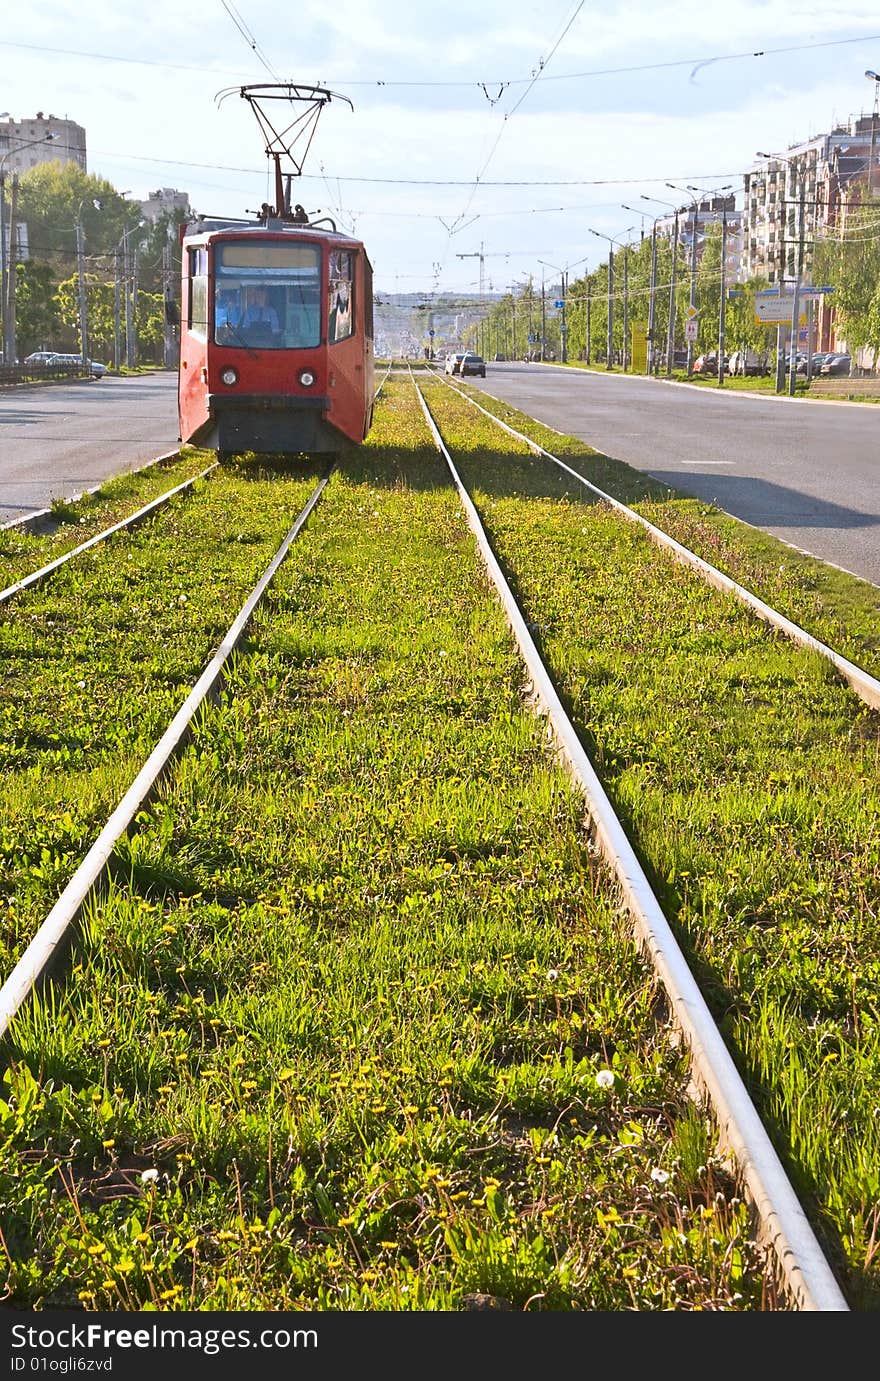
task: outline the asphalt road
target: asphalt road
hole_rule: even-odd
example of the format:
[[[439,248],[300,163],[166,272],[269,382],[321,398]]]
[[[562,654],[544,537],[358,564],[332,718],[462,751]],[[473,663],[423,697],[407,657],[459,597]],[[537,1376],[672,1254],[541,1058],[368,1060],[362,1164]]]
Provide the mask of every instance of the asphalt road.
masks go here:
[[[22,386],[0,390],[0,525],[49,507],[54,499],[71,498],[95,487],[107,478],[136,469],[159,455],[176,448],[178,435],[175,372],[158,372],[154,374]]]
[[[560,431],[581,438],[600,452],[624,461],[664,483],[705,500],[812,555],[880,585],[880,404],[852,404],[750,396],[730,390],[671,384],[664,381],[535,364],[489,362],[486,380],[471,378],[467,381]]]

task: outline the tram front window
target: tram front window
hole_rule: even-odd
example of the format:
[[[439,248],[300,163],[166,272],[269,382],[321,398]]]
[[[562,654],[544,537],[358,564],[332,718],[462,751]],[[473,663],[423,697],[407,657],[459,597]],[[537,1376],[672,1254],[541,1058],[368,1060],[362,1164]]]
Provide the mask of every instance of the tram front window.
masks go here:
[[[256,349],[293,349],[320,345],[320,249],[315,245],[262,242],[229,241],[218,244],[215,266],[214,337],[218,343]]]

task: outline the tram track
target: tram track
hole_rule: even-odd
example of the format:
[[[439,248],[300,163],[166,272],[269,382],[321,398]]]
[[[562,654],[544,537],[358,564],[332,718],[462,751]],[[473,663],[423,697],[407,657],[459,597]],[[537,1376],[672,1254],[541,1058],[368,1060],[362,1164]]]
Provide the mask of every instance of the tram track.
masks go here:
[[[394,523],[402,524],[408,535],[412,526],[416,495],[432,507],[434,525],[440,504],[446,502],[432,476],[424,473],[424,461],[407,461],[409,482],[414,487],[405,504],[399,499],[401,455],[392,452],[384,471],[377,464],[376,475],[371,474],[366,460],[357,461],[357,471],[366,466],[365,474],[357,482],[347,475],[335,490],[325,538],[318,533],[297,560],[295,572],[282,579],[270,609],[262,616],[259,638],[250,637],[247,655],[234,676],[234,685],[228,698],[207,689],[195,714],[200,726],[194,740],[185,727],[175,745],[170,725],[167,764],[184,747],[181,769],[169,780],[160,764],[153,784],[139,778],[141,797],[132,785],[126,810],[132,814],[117,836],[122,872],[117,869],[109,889],[102,888],[98,898],[96,884],[114,848],[107,835],[102,846],[93,851],[89,867],[80,875],[80,895],[69,892],[65,906],[70,913],[66,929],[78,915],[85,929],[82,962],[92,976],[83,991],[78,962],[56,998],[51,991],[29,1003],[28,994],[35,996],[33,975],[25,979],[24,969],[19,971],[20,991],[4,1035],[15,1066],[25,1059],[32,1068],[42,1067],[44,1061],[60,1081],[62,1069],[69,1070],[74,1089],[104,1063],[107,1105],[117,1105],[114,1080],[118,1081],[119,1125],[126,1128],[124,1140],[127,1145],[132,1141],[133,1109],[141,1101],[150,1109],[147,1123],[155,1140],[159,1125],[180,1135],[184,1148],[191,1149],[211,1182],[219,1175],[223,1160],[215,1161],[182,1102],[175,1112],[175,1099],[184,1100],[184,1092],[176,1093],[177,1080],[168,1074],[169,1059],[185,1061],[181,1075],[191,1066],[197,1086],[199,1079],[217,1076],[217,1067],[232,1059],[224,1078],[231,1101],[244,1100],[238,1114],[244,1121],[229,1126],[235,1146],[246,1127],[254,1124],[253,1111],[247,1108],[248,1086],[259,1087],[269,1106],[276,1094],[273,1090],[290,1088],[291,1064],[298,1070],[296,1086],[309,1102],[309,1117],[315,1117],[320,1100],[326,1097],[326,1060],[334,1058],[324,1051],[337,985],[343,1012],[353,1003],[350,990],[365,982],[377,984],[373,996],[362,1006],[364,997],[352,1007],[351,1020],[355,1023],[335,1057],[345,1063],[349,1059],[348,1046],[356,1066],[367,1057],[368,1049],[381,1051],[388,1040],[394,1044],[390,1030],[372,1048],[370,1031],[389,1009],[385,977],[395,971],[396,948],[401,947],[401,972],[394,1003],[402,1002],[404,993],[412,993],[416,1005],[403,1028],[409,1040],[411,1030],[420,1029],[426,1008],[431,1010],[431,1023],[425,1027],[433,1048],[439,1041],[442,1047],[444,1012],[451,1001],[448,995],[435,1006],[430,992],[450,972],[447,948],[462,927],[458,906],[463,912],[476,906],[480,916],[476,944],[465,969],[467,989],[482,992],[477,977],[487,958],[486,938],[492,907],[501,903],[493,900],[490,906],[479,894],[470,895],[470,849],[478,864],[483,846],[479,833],[472,839],[470,826],[459,841],[441,848],[439,864],[433,851],[427,860],[433,860],[429,868],[418,851],[407,865],[407,881],[401,894],[388,876],[394,852],[404,841],[423,807],[403,799],[409,784],[419,785],[419,764],[430,760],[450,735],[452,724],[472,734],[486,713],[481,676],[470,673],[458,682],[452,665],[449,635],[432,630],[442,611],[455,611],[465,599],[447,576],[438,571],[443,603],[428,605],[434,613],[425,626],[431,633],[420,633],[418,646],[414,650],[411,624],[405,630],[406,659],[417,661],[412,687],[399,693],[380,661],[382,638],[361,615],[358,601],[373,585],[379,619],[387,616],[389,605],[403,597],[393,588],[396,579],[409,595],[409,584],[418,584],[416,563],[424,559],[419,545],[426,548],[432,527],[410,536],[419,557],[408,556],[399,574],[385,553],[388,536],[398,531]],[[778,1162],[772,1148],[742,1140],[744,1120],[750,1115],[740,1104],[741,1088],[715,1074],[699,1082],[721,1079],[719,1123],[727,1135],[727,1144],[752,1159],[745,1176],[751,1175],[750,1192],[765,1198],[764,1217],[775,1252],[788,1258],[775,1272],[786,1284],[791,1308],[839,1310],[847,1308],[796,1202],[779,1205],[776,1185]],[[538,952],[537,966],[547,970],[546,979],[530,964],[522,997],[511,994],[501,1001],[505,1016],[498,1036],[502,1074],[519,1042],[526,1042],[516,1017],[520,1000],[532,1010],[536,991],[559,982],[557,956],[541,953],[542,932],[549,928],[551,918],[569,911],[565,890],[553,889],[541,913],[541,924],[528,914],[529,898],[540,894],[520,845],[512,849],[513,883],[503,888],[503,897],[520,896],[526,909],[526,926],[518,940],[507,938],[495,950],[489,941],[491,983],[499,982],[512,956],[508,951]],[[276,947],[282,947],[284,929],[301,912],[304,925],[295,925],[298,948],[285,958],[277,978],[283,988],[296,972],[305,985],[299,997],[300,1008],[291,1013],[288,997],[285,1017],[266,1018],[266,1029],[273,1032],[272,1046],[261,1058],[251,1052],[248,1044],[238,1047],[254,1065],[243,1090],[238,1087],[234,1043],[225,1057],[222,1042],[209,1035],[229,1027],[231,1035],[237,1024],[229,1019],[228,1004],[236,982],[245,986],[253,968],[251,980],[255,1016],[272,997],[267,979],[260,974]],[[456,1063],[456,1043],[470,1031],[469,1018],[460,1014],[447,1068],[456,1070],[452,1080],[442,1071],[413,1081],[405,1069],[396,1069],[392,1082],[401,1081],[401,1111],[394,1113],[395,1097],[390,1100],[392,1107],[374,1115],[375,1128],[358,1123],[357,1142],[363,1138],[370,1161],[383,1163],[391,1153],[381,1140],[383,1123],[389,1118],[400,1125],[399,1118],[412,1120],[427,1088],[434,1098],[434,1079],[437,1079],[438,1107],[445,1107],[451,1097],[468,1108],[477,1086],[469,1062],[476,1058],[481,1080],[490,1076],[491,1061],[483,1068],[479,1057],[469,1054],[463,1063]],[[266,835],[273,871],[259,887],[243,865],[243,857],[231,875],[237,880],[220,882],[210,868],[194,868],[192,857],[211,859],[241,837],[243,820],[215,794],[221,782],[233,785],[241,778],[241,810],[258,816],[261,835]],[[332,1240],[344,1246],[344,1237],[336,1234],[334,1213],[340,1214],[347,1195],[332,1173],[319,1163],[324,1153],[305,1136],[302,1160],[309,1205],[305,1217],[312,1225],[304,1237],[302,1228],[290,1220],[286,1209],[281,1214],[285,1232],[304,1249],[309,1233],[325,1231],[316,1222],[328,1225]],[[94,1210],[94,1226],[84,1233],[82,1279],[93,1280],[92,1297],[98,1299],[100,1307],[140,1307],[136,1301],[149,1297],[161,1304],[161,1296],[149,1293],[153,1276],[139,1276],[141,1294],[128,1293],[122,1277],[107,1268],[102,1276],[86,1271],[86,1252],[110,1241],[110,1218],[99,1202]],[[454,756],[454,778],[441,784],[436,820],[445,820],[457,790],[464,790],[466,774],[475,771],[467,798],[479,800],[498,771],[494,755],[486,760],[479,733],[473,746],[463,736]],[[104,1133],[104,1142],[90,1134],[90,1150],[96,1167],[109,1164],[107,1176],[116,1176],[121,1190],[136,1199],[144,1193],[138,1172],[151,1166],[142,1133],[132,1144],[139,1150],[136,1159],[116,1158],[117,1151],[110,1131]],[[486,1125],[486,1150],[478,1155],[491,1154],[489,1147],[528,1145],[529,1137],[524,1135],[522,1105],[510,1102],[499,1082],[498,1107],[504,1109],[496,1127],[497,1110]],[[396,938],[380,963],[363,954],[345,957],[349,935],[357,934],[361,909],[368,929],[373,915],[388,915]],[[111,988],[122,993],[123,1026],[135,1024],[133,1042],[137,1053],[128,1050],[128,1037],[109,1037],[102,1005],[115,1000],[107,994],[104,980],[96,985],[104,991],[100,999],[96,988],[95,1010],[90,1014],[90,991],[102,966],[113,976]],[[368,870],[368,860],[349,841],[357,838],[358,822],[371,810],[386,816],[390,833],[376,853],[376,871],[368,882],[360,876]],[[389,768],[395,715],[416,695],[416,685],[424,700],[418,739],[406,738],[406,754],[397,767]],[[412,956],[405,956],[403,939],[425,922],[430,922],[432,966],[426,989],[415,979]],[[692,1021],[702,999],[692,1005],[684,988],[685,975],[679,975],[674,940],[670,946],[657,928],[645,932],[644,945],[660,952],[670,982],[680,981],[687,1017]],[[243,928],[251,908],[261,916],[258,930],[243,930],[240,945],[229,954],[226,967],[207,957],[215,930],[222,933],[234,917],[233,932]],[[375,1259],[375,1252],[387,1251],[390,1223],[372,1230],[358,1218],[356,1259],[361,1272]],[[372,1094],[357,1092],[359,1083],[370,1086],[370,1075],[357,1074],[349,1101],[338,1115],[369,1118],[371,1104],[379,1108],[388,1103],[388,1089],[375,1086]],[[552,1063],[553,1041],[540,1057],[551,1060],[541,1077],[541,1087],[553,1076],[567,1090],[551,1116],[555,1124],[568,1102],[569,1110],[581,1106],[571,1084],[572,1073]],[[600,1263],[608,1251],[606,1274],[618,1272],[624,1246],[601,1230],[593,1248]],[[321,1033],[321,1049],[314,1076],[317,1081],[314,1089],[307,1082],[307,1064],[301,1065],[306,1030]],[[273,1287],[261,1284],[259,1293],[247,1297],[224,1296],[235,1308],[265,1307],[268,1299],[272,1300],[271,1308],[286,1298],[276,1281],[275,1294],[264,1293]],[[302,800],[298,826],[281,814],[274,787],[268,791],[268,782],[284,781],[284,789]],[[374,711],[382,725],[377,747],[369,749],[367,721],[358,718],[367,711],[374,695],[386,706],[384,718],[377,704]],[[265,1213],[258,1185],[249,1178],[233,1195],[241,1215],[242,1193],[252,1212]],[[291,856],[300,857],[303,875],[297,885],[295,911],[283,905],[284,887],[292,867]],[[600,1088],[618,1088],[633,1076],[625,1058],[613,1076],[610,1069],[600,1069]],[[627,867],[624,893],[628,906],[643,898],[637,863]],[[622,1112],[622,1133],[633,1124],[633,1118],[645,1124],[640,1133],[652,1145],[651,1118],[645,1110]],[[466,648],[489,619],[488,605],[477,613],[466,614]],[[534,1142],[539,1172],[555,1152],[550,1151],[558,1137],[562,1143],[564,1126],[558,1124],[543,1153],[540,1137]],[[58,939],[65,933],[60,912],[55,912],[55,939],[44,931],[45,966],[56,954]],[[480,1114],[466,1113],[466,1160],[476,1154],[471,1144],[482,1126]],[[464,1192],[467,1180],[454,1160],[449,1172],[451,1188],[440,1188],[439,1212],[445,1194],[455,1188]],[[479,996],[474,1031],[486,1028],[491,1016],[487,989]],[[599,1223],[607,1223],[608,1203],[599,1191],[587,1187],[583,1200],[600,1207]],[[300,723],[313,716],[319,735],[307,753],[308,740],[289,736],[302,731]],[[435,553],[445,556],[454,552],[457,558],[462,552],[461,535],[451,531],[445,547],[442,542]],[[173,1292],[181,1289],[179,1272],[171,1264],[162,1265],[163,1283]],[[441,931],[437,915],[448,892],[452,904],[452,928]],[[708,1299],[726,1301],[701,1307],[740,1307],[718,1284]],[[668,1298],[636,1292],[632,1307],[688,1307],[644,1302]],[[207,1251],[221,1258],[226,1249],[222,1241],[204,1230]],[[373,539],[376,544],[376,554],[359,567],[353,555]],[[311,634],[313,648],[309,651],[305,624],[297,618],[302,608],[302,620],[310,609],[318,625]],[[193,1307],[197,1296],[172,1293],[174,1302],[163,1307]],[[582,1223],[565,1227],[560,1245],[588,1231]],[[344,902],[342,874],[352,867],[355,890]],[[575,1071],[585,1065],[589,1075],[584,1088],[593,1082],[597,1065],[575,1055]],[[193,868],[196,875],[177,906],[171,898]],[[174,840],[179,862],[164,861],[162,841]],[[549,1259],[539,1269],[539,1277],[549,1289],[555,1267]],[[623,1031],[617,1033],[616,1042],[609,1029],[601,1040],[626,1051],[626,1039]],[[492,842],[492,867],[496,853],[503,857],[509,851],[503,834]],[[587,999],[588,1025],[603,1031],[603,1022]],[[703,1044],[714,1044],[708,1029],[697,1023],[691,1027]],[[160,1165],[168,1164],[163,1142],[159,1137],[153,1155]],[[688,1233],[680,1233],[682,1243],[696,1232],[700,1215],[687,1219]],[[656,1089],[646,1096],[649,1104],[666,1102],[670,1095]],[[560,997],[550,994],[546,1008],[560,1019]],[[258,743],[263,745],[270,757],[260,768],[254,760]],[[622,1137],[613,1154],[618,1159],[634,1147]],[[590,981],[586,969],[571,975],[576,988]],[[334,582],[348,577],[351,589],[344,600]],[[435,654],[424,662],[421,645],[430,636]],[[237,887],[256,892],[256,899],[234,900]],[[374,1183],[368,1196],[370,1214],[375,1212],[379,1194]],[[423,1190],[419,1194],[417,1223],[428,1213]],[[544,1212],[523,1204],[520,1221],[525,1225],[535,1212]],[[320,1007],[313,1008],[310,993],[317,982],[321,991]],[[159,902],[146,887],[147,879],[156,874]],[[332,1161],[344,1153],[329,1131]],[[449,1208],[442,1209],[454,1243],[455,1215],[449,1217]],[[479,1235],[486,1232],[478,1206],[467,1210],[479,1221]],[[597,833],[598,840],[604,828],[615,842],[617,827],[609,821]],[[566,1197],[564,1214],[577,1213],[575,1198]],[[526,616],[533,625],[541,622],[541,612],[534,607]],[[418,1153],[418,1137],[404,1137],[409,1151]],[[651,1251],[659,1261],[669,1245],[661,1249],[659,1237]],[[163,1224],[163,1241],[175,1241],[171,1226]],[[328,633],[336,618],[342,619],[334,642]],[[554,1294],[548,1307],[570,1307]],[[410,1238],[407,1252],[417,1254],[418,1237]],[[672,1268],[676,1279],[692,1280],[691,1274]],[[127,1245],[121,1260],[140,1259]],[[72,1186],[74,1168],[82,1179],[82,1168],[67,1162]],[[238,1238],[232,1222],[221,1237]],[[576,1024],[565,1039],[577,1046]],[[346,542],[351,550],[340,561],[335,558]],[[124,1070],[133,1061],[138,1076],[133,1079]],[[590,1128],[579,1123],[574,1130],[575,1139]],[[123,925],[126,906],[131,912],[130,930]],[[287,1133],[295,1141],[300,1134],[292,1122]],[[172,1009],[170,993],[180,990],[177,1006]],[[654,1189],[669,1173],[658,1169]],[[533,694],[542,688],[530,670]],[[609,969],[608,957],[590,969]],[[646,1203],[651,1200],[650,1187],[639,1191]],[[390,780],[396,781],[401,800],[390,790]],[[385,1261],[383,1272],[394,1274],[392,1261]],[[623,1307],[620,1303],[586,1305],[586,1307]],[[712,1213],[712,1198],[709,1199],[700,1212]],[[146,1018],[158,1002],[156,1022]],[[51,1231],[47,1226],[49,1248],[40,1248],[51,1256]],[[392,1198],[400,1198],[401,1188],[391,1186]],[[514,819],[520,818],[521,802],[515,802]],[[166,881],[162,884],[156,858],[164,869]],[[523,792],[523,787],[511,782],[511,793]],[[500,722],[512,720],[511,711],[505,710]],[[255,1147],[246,1153],[247,1164],[253,1161]],[[326,831],[326,843],[319,845],[321,827]],[[443,1159],[438,1143],[431,1157]],[[56,1203],[56,1211],[63,1217],[64,1201]],[[255,1157],[265,1162],[265,1144]],[[400,515],[394,516],[391,505],[401,504]],[[289,741],[277,735],[285,725]],[[203,1280],[213,1278],[205,1263]],[[694,1298],[702,1298],[693,1278]],[[567,875],[568,887],[574,887],[574,875]],[[637,1238],[646,1231],[634,1223]],[[418,1307],[416,1304],[398,1303],[397,1308]],[[126,884],[125,869],[131,867],[130,883]],[[594,1292],[577,1298],[600,1299]],[[188,851],[177,842],[189,838]],[[456,888],[460,885],[466,890],[456,899]],[[276,1021],[288,1035],[278,1035]],[[104,1222],[103,1238],[98,1233],[99,1223]],[[600,1169],[597,1182],[609,1174]],[[158,1072],[146,1079],[147,1068]],[[582,927],[572,924],[572,936]],[[480,869],[472,879],[479,885]],[[126,844],[126,830],[134,837]],[[291,672],[291,665],[299,667],[295,676]],[[643,1265],[647,1276],[653,1266]],[[538,1200],[540,1206],[548,1201],[542,1196]],[[69,1026],[76,1011],[76,1025]],[[603,1118],[595,1110],[589,1116]],[[372,1235],[383,1240],[374,1244]],[[263,1024],[262,1016],[257,1018],[258,1026]],[[549,1223],[541,1231],[551,1231]]]
[[[618,882],[640,947],[658,972],[678,1029],[690,1051],[695,1084],[712,1108],[722,1143],[731,1150],[759,1221],[758,1237],[769,1244],[790,1295],[800,1309],[841,1311],[848,1308],[835,1277],[679,945],[638,858],[565,709],[519,605],[494,552],[474,501],[463,483],[437,421],[417,381],[411,376],[436,444],[446,460],[490,576],[497,589],[530,676],[540,713],[546,716],[577,788],[583,793],[601,852]],[[531,440],[499,421],[506,431],[545,455]],[[617,510],[625,507],[602,494]],[[655,538],[665,536],[647,524]],[[685,556],[676,542],[676,555]]]
[[[880,708],[880,680],[813,635],[741,584],[734,580],[671,536],[634,509],[599,487],[529,436],[513,427],[484,407],[471,395],[456,387],[436,371],[435,377],[504,431],[527,445],[534,454],[542,456],[599,498],[627,520],[641,526],[651,539],[721,592],[731,595],[762,619],[801,646],[811,649],[831,662],[844,680],[867,705],[874,709]]]
[[[576,967],[578,947],[617,945],[615,920],[580,867],[565,873],[578,905],[560,893],[553,853],[540,868],[534,849],[570,817],[533,720],[517,708],[506,641],[491,631],[477,657],[473,637],[499,614],[475,572],[454,498],[426,479],[419,454],[406,461],[413,495],[400,499],[401,455],[393,450],[358,479],[344,478],[321,507],[322,527],[289,570],[236,669],[230,696],[210,697],[172,778],[133,785],[124,813],[135,826],[122,872],[96,894],[111,835],[96,846],[41,939],[46,964],[56,956],[63,911],[82,920],[76,963],[37,996],[28,966],[4,1038],[11,1061],[11,1107],[26,1120],[27,1069],[53,1071],[41,1094],[59,1172],[50,1207],[31,1219],[29,1257],[43,1264],[49,1303],[58,1301],[60,1263],[72,1262],[84,1307],[191,1307],[208,1297],[243,1307],[283,1307],[300,1296],[281,1244],[291,1242],[303,1269],[325,1236],[345,1249],[342,1209],[362,1171],[352,1161],[348,1189],[331,1168],[364,1141],[370,1215],[389,1199],[378,1226],[358,1228],[351,1259],[367,1290],[378,1277],[403,1309],[458,1297],[473,1273],[465,1253],[456,1294],[445,1294],[437,1254],[446,1231],[452,1267],[461,1252],[460,1231],[492,1260],[503,1194],[512,1196],[508,1233],[522,1262],[496,1290],[552,1308],[622,1307],[613,1280],[625,1260],[634,1307],[753,1307],[760,1268],[720,1162],[706,1149],[679,1087],[678,1057],[647,1036],[643,1056],[626,1050],[636,1018],[654,1025],[650,982],[616,1017],[589,1010],[598,1046],[577,1058],[559,1048],[570,1018],[577,1031],[581,978],[606,970],[608,959]],[[240,1140],[259,1126],[250,1090],[258,1088],[267,1114],[289,1095],[292,1164],[269,1164],[271,1215],[257,1167],[266,1154]],[[261,884],[239,864],[217,881],[210,861],[240,836],[249,814],[268,847],[269,872]],[[315,1164],[305,1103],[327,1099],[327,1072],[351,1065],[354,1078],[322,1138],[329,1164]],[[677,1169],[649,1171],[654,1157],[669,1156],[667,1121],[681,1098],[679,1136],[701,1148],[683,1180],[700,1209],[663,1188]],[[194,1159],[207,1196],[183,1253],[200,1252],[198,1273],[174,1265],[184,1241],[168,1214],[199,1187],[186,1174]],[[385,652],[377,629],[356,616],[361,606],[386,619],[398,605],[401,687],[372,661]],[[413,583],[441,599],[422,650],[412,648]],[[210,1204],[222,1187],[228,1133],[238,1147],[227,1215],[210,1224]],[[368,811],[382,828],[374,858],[354,850],[347,840]],[[478,825],[466,776],[474,772],[478,801],[500,773],[501,799]],[[368,959],[376,923],[393,926],[392,949],[379,963]],[[222,1140],[191,1122],[194,1083],[199,1125],[232,1107]],[[447,830],[449,862],[418,840],[420,828]],[[149,1230],[133,1237],[124,1224],[150,1194]],[[53,1244],[74,1211],[78,1240],[61,1256]],[[334,920],[339,873],[351,871],[352,894]],[[401,570],[386,555],[391,532],[408,545]],[[302,813],[298,829],[281,808],[279,792],[291,793]],[[195,844],[200,881],[179,893]],[[269,1252],[254,1256],[253,1213],[259,1218]],[[492,914],[498,905],[519,911],[495,935]],[[572,923],[580,905],[593,914],[596,935]],[[318,1020],[319,1049],[309,1058],[301,1040]],[[413,1069],[414,1041],[431,1054],[429,1070]],[[385,690],[373,708],[365,695],[364,674]],[[217,795],[220,783],[238,789],[236,812]],[[285,1186],[295,1169],[306,1219]],[[400,1230],[404,1257],[390,1259],[388,1235]],[[264,1021],[272,1043],[264,1055],[252,1047]],[[394,1182],[397,1174],[416,1174],[416,1198]],[[28,1183],[35,1163],[27,1140],[20,1173]],[[414,711],[420,739],[394,723]],[[621,1219],[622,1192],[631,1197],[632,1228]],[[380,793],[391,769],[402,795]],[[314,651],[300,650],[315,614]],[[343,660],[327,636],[336,618]],[[238,1251],[240,1292],[228,1294]],[[413,1296],[412,1257],[425,1273]],[[295,979],[306,985],[299,1003],[288,992]],[[238,1019],[234,993],[251,993]],[[307,995],[320,971],[319,1006]],[[269,755],[263,769],[253,758],[260,743]],[[386,1137],[403,1118],[410,1135]],[[536,927],[534,905],[551,908]]]

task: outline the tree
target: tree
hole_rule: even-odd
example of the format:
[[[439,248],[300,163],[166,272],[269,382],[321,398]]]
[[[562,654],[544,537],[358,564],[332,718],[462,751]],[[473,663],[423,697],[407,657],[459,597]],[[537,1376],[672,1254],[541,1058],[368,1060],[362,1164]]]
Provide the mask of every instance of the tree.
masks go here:
[[[60,319],[51,270],[48,264],[31,261],[17,265],[16,284],[16,328],[19,357],[23,358],[34,350],[46,348],[57,348],[59,344]]]
[[[875,369],[880,351],[880,239],[877,234],[877,214],[873,204],[862,204],[867,194],[867,182],[850,186],[845,224],[836,235],[831,233],[817,245],[814,254],[814,275],[835,287],[833,295],[835,334],[844,337],[851,352],[866,347],[873,352],[873,365]]]
[[[125,231],[135,229],[141,220],[140,207],[119,194],[106,179],[87,174],[76,164],[40,163],[21,176],[19,184],[19,218],[28,224],[30,257],[53,265],[58,278],[71,271],[76,265],[76,227],[78,216],[82,223],[85,251],[88,257],[112,252]]]

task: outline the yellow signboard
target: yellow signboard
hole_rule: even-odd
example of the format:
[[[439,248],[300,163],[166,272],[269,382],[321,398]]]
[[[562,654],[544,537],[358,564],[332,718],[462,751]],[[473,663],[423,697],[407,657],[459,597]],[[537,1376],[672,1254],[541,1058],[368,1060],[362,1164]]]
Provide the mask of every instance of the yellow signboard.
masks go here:
[[[632,322],[631,335],[631,368],[633,372],[645,372],[647,368],[647,323],[642,321]]]

